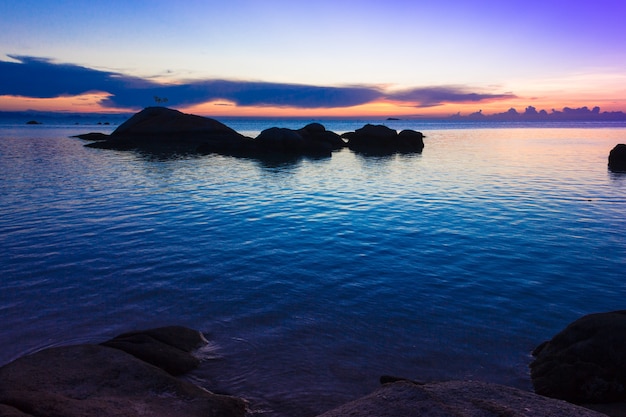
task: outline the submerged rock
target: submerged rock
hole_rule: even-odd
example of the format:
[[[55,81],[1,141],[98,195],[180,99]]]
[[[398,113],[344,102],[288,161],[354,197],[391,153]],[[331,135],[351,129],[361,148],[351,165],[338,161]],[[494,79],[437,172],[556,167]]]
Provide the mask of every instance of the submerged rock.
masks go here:
[[[181,327],[170,327],[122,335],[112,340],[117,348],[102,345],[81,345],[51,348],[21,358],[0,368],[0,416],[74,417],[91,416],[109,417],[170,416],[188,416],[243,417],[246,412],[246,402],[231,396],[214,394],[189,382],[176,378],[166,371],[171,366],[165,357],[177,350],[180,356],[200,339],[201,333]],[[134,344],[131,355],[118,348]],[[135,349],[144,343],[148,348]],[[137,358],[144,356],[150,363]],[[161,348],[161,352],[154,355]]]
[[[472,381],[454,381],[421,385],[405,381],[386,384],[371,394],[320,415],[319,417],[394,417],[403,416],[436,417],[481,417],[492,416],[521,417],[603,417],[602,414],[561,401],[551,399],[514,388],[494,384]]]
[[[618,144],[610,151],[608,159],[608,166],[611,171],[618,172],[626,172],[626,144]]]
[[[192,352],[208,343],[201,332],[180,326],[170,326],[149,330],[125,333],[101,344],[101,345],[118,349],[130,354],[146,362],[157,366],[175,376],[184,374],[194,369],[199,365],[200,361]]]
[[[397,131],[383,125],[375,125],[367,124],[353,132],[346,133],[342,136],[348,140],[348,146],[352,151],[370,154],[383,154],[420,152],[424,149],[423,133],[411,130],[404,130],[398,134]]]
[[[602,403],[620,401],[626,401],[626,310],[614,312],[591,314],[574,321],[550,340],[539,345],[533,352],[535,359],[530,365],[532,382],[536,393],[574,403]]]

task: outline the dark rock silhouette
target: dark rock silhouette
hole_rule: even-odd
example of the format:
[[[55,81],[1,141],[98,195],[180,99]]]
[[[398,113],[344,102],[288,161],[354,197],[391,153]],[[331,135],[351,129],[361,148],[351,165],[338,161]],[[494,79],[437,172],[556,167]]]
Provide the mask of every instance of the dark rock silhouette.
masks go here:
[[[408,153],[421,152],[424,146],[422,133],[411,130],[405,130],[399,133],[385,126],[368,124],[353,132],[348,132],[341,136],[318,123],[311,123],[298,130],[276,127],[265,129],[254,139],[246,137],[216,120],[196,115],[185,114],[175,110],[162,107],[149,107],[136,114],[122,124],[109,135],[98,133],[89,133],[75,136],[93,142],[85,146],[96,148],[122,150],[134,150],[156,154],[196,153],[203,154],[215,153],[232,156],[262,159],[304,157],[328,157],[335,151],[347,146],[352,150],[366,154],[379,154]]]
[[[367,124],[356,131],[343,134],[342,137],[348,140],[348,146],[352,151],[368,154],[384,154],[412,152],[422,152],[424,146],[422,133],[411,130],[405,130],[398,134],[395,130],[383,125],[375,125]]]
[[[533,352],[535,359],[530,365],[531,376],[535,391],[538,394],[575,403],[602,403],[620,401],[626,401],[626,310],[588,315],[573,322],[550,340],[539,345]]]
[[[345,141],[337,133],[327,130],[321,123],[311,123],[298,130],[298,133],[307,140],[315,142],[320,142],[329,145],[332,150],[338,150],[346,146]]]
[[[509,387],[475,381],[454,381],[424,384],[415,384],[408,381],[400,381],[385,384],[377,390],[366,396],[327,412],[317,417],[395,417],[404,416],[437,417],[483,417],[487,416],[526,417],[606,417],[605,415],[571,404],[546,398],[532,393]]]
[[[97,148],[123,150],[130,150],[134,149],[151,151],[210,152],[236,153],[245,150],[250,140],[227,126],[213,119],[182,113],[176,110],[160,107],[149,107],[136,114],[115,129],[107,139],[92,143],[86,146]]]
[[[95,416],[109,417],[170,416],[190,416],[243,417],[246,413],[246,404],[243,400],[230,396],[213,394],[189,382],[176,378],[161,368],[169,368],[169,363],[160,361],[173,352],[194,358],[191,352],[183,352],[198,342],[207,343],[198,331],[176,326],[123,335],[101,345],[80,345],[50,348],[21,358],[0,368],[0,416],[70,417]],[[109,345],[120,347],[120,342],[135,344],[132,355]],[[147,356],[151,364],[137,358]],[[154,355],[159,349],[161,354]]]
[[[38,125],[42,124],[42,123],[35,120],[31,120],[25,123],[28,125]]]
[[[397,146],[400,152],[420,152],[424,149],[424,144],[423,140],[424,136],[421,132],[419,132],[412,130],[402,130],[398,135],[397,142],[398,142]]]
[[[311,140],[311,135],[305,134],[301,134],[300,131],[284,128],[273,127],[264,130],[253,140],[257,151],[265,153],[271,153],[290,154],[312,156],[330,156],[333,150],[330,144],[322,141]]]
[[[626,144],[618,144],[610,151],[608,159],[608,166],[611,171],[618,172],[626,172]]]
[[[254,139],[243,136],[231,128],[214,119],[182,113],[175,110],[162,107],[150,107],[141,111],[122,124],[109,135],[98,133],[81,134],[75,137],[94,142],[85,146],[96,148],[122,150],[136,150],[154,153],[199,153],[204,154],[215,153],[242,157],[263,158],[275,156],[330,156],[332,151],[345,146],[345,142],[336,134],[327,130],[320,124],[310,124],[298,130],[274,127],[263,131]]]

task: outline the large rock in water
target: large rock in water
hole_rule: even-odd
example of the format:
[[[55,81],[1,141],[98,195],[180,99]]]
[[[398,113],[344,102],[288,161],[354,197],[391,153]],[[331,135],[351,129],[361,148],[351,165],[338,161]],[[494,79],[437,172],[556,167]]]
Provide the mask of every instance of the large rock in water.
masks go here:
[[[337,133],[327,130],[321,123],[311,123],[296,131],[306,140],[325,144],[333,150],[337,150],[346,146],[346,144]]]
[[[576,320],[550,340],[538,346],[533,353],[535,359],[530,365],[532,381],[537,394],[561,399],[574,403],[602,403],[626,400],[626,310],[614,312],[591,314]]]
[[[396,382],[385,385],[371,394],[320,415],[319,417],[434,417],[580,417],[605,417],[607,416],[566,402],[551,399],[510,387],[473,381],[452,381],[420,385],[409,382]]]
[[[626,172],[626,144],[618,144],[610,151],[608,159],[608,166],[611,171],[618,172]]]
[[[255,148],[260,154],[279,154],[309,156],[331,156],[333,150],[337,150],[345,146],[345,143],[338,134],[326,130],[324,126],[318,123],[311,123],[298,130],[294,130],[286,128],[273,127],[262,131],[254,140]]]
[[[73,417],[93,416],[106,417],[128,417],[151,416],[155,417],[184,416],[243,417],[246,412],[246,403],[238,398],[211,393],[189,382],[176,378],[161,368],[161,364],[152,353],[161,349],[164,356],[172,354],[193,356],[186,349],[206,342],[199,332],[181,327],[169,327],[124,335],[115,339],[117,345],[122,340],[135,340],[133,350],[132,355],[116,348],[100,345],[81,345],[51,348],[21,358],[0,368],[0,416]],[[146,355],[154,364],[137,359]],[[145,338],[138,342],[141,333],[150,340]]]
[[[90,147],[109,149],[124,150],[135,149],[160,152],[165,151],[234,153],[247,151],[250,140],[229,127],[216,120],[196,115],[186,114],[172,109],[161,107],[148,107],[133,116],[114,130],[106,140],[102,140],[86,145]],[[88,140],[87,134],[77,136]]]
[[[266,154],[270,153],[275,154],[297,155],[308,156],[330,156],[332,152],[332,148],[324,143],[313,141],[307,138],[306,139],[297,131],[291,129],[285,128],[272,127],[264,130],[254,139],[258,152]]]
[[[420,153],[424,149],[423,133],[411,130],[404,130],[398,134],[397,131],[383,125],[377,125],[368,124],[352,132],[348,132],[341,136],[349,140],[347,145],[352,151],[368,154],[390,154],[398,152],[405,153],[415,152]]]

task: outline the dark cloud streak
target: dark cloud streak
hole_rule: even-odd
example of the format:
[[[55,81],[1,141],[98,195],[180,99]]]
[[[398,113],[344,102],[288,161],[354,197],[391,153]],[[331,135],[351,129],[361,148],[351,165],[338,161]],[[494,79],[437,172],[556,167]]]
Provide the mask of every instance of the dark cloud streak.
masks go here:
[[[439,86],[433,87],[417,88],[396,93],[388,97],[400,101],[415,102],[417,107],[431,107],[441,105],[445,103],[464,103],[488,101],[516,98],[514,94],[494,94],[467,92],[466,88],[460,87]]]
[[[161,84],[156,82],[115,72],[103,71],[70,64],[59,64],[45,58],[11,55],[19,63],[0,61],[0,95],[8,95],[38,98],[51,98],[95,92],[105,92],[111,95],[101,103],[106,107],[141,108],[154,104],[154,97],[166,97],[169,106],[194,105],[216,100],[226,100],[241,106],[267,106],[309,108],[337,108],[361,105],[383,99],[403,102],[418,107],[430,107],[448,103],[458,103],[488,101],[516,97],[511,94],[482,94],[469,92],[459,87],[436,87],[418,88],[389,94],[375,86],[348,86],[336,87],[244,81],[214,80],[192,81],[176,85]]]

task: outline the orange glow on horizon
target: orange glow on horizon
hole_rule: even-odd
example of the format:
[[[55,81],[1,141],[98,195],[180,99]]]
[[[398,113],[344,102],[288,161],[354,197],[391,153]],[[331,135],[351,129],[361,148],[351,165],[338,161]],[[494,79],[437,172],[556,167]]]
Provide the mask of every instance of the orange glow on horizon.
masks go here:
[[[302,108],[286,107],[264,106],[238,106],[235,104],[221,100],[192,106],[178,108],[183,112],[202,115],[221,116],[262,117],[335,117],[339,118],[368,117],[413,116],[420,113],[417,108],[399,106],[395,104],[387,102],[375,102],[357,106],[338,108]]]
[[[111,95],[108,93],[87,93],[76,96],[69,96],[50,98],[36,98],[17,96],[0,95],[0,111],[27,111],[31,110],[36,111],[65,112],[86,113],[113,113],[128,112],[128,109],[103,107],[101,103]]]
[[[623,111],[626,107],[626,99],[599,99],[595,97],[575,97],[571,94],[563,94],[558,100],[550,97],[517,98],[477,103],[446,103],[438,106],[428,107],[411,106],[404,103],[385,101],[375,102],[362,105],[342,108],[303,108],[260,106],[238,106],[234,103],[222,100],[187,106],[174,106],[182,112],[213,117],[300,117],[304,118],[319,117],[351,118],[366,117],[384,118],[389,117],[418,117],[425,118],[448,117],[459,113],[464,116],[480,111],[486,115],[506,112],[511,108],[515,108],[518,113],[523,113],[528,106],[534,106],[537,111],[544,110],[549,113],[554,109],[561,111],[564,107],[577,108],[586,106],[590,109],[598,105],[602,112]],[[51,98],[35,98],[15,96],[0,96],[0,111],[37,111],[91,113],[133,113],[140,109],[104,107],[101,102],[111,95],[107,93],[90,93],[82,95]]]

